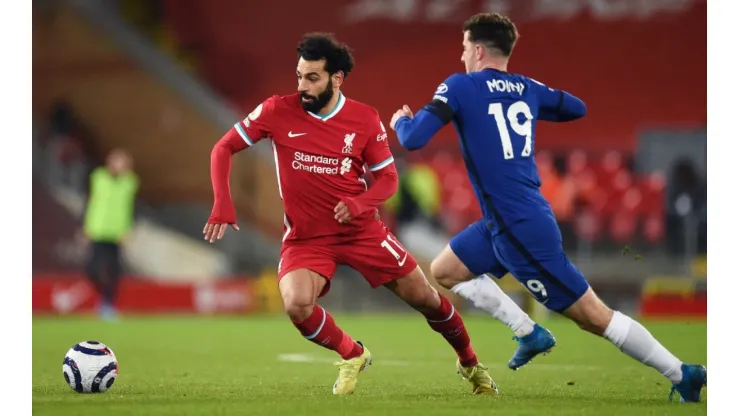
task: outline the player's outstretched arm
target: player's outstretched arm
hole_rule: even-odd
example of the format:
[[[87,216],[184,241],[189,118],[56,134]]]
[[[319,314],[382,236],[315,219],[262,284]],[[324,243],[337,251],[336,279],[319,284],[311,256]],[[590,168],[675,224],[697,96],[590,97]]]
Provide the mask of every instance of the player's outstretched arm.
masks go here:
[[[223,236],[229,224],[233,229],[238,231],[235,209],[231,198],[229,181],[230,177],[232,155],[248,147],[247,143],[243,140],[235,129],[230,129],[216,144],[211,153],[210,173],[214,197],[214,203],[211,215],[203,230],[206,240],[212,243]]]
[[[458,108],[457,95],[463,92],[468,78],[463,74],[453,74],[438,86],[431,102],[418,111],[415,117],[407,106],[395,113],[390,126],[396,131],[400,144],[408,150],[416,150],[426,145],[436,133],[452,120]]]
[[[276,120],[274,115],[277,97],[272,96],[259,105],[243,120],[239,121],[217,142],[212,151],[210,172],[214,196],[214,203],[211,215],[203,230],[206,240],[212,243],[216,240],[222,238],[229,225],[238,232],[235,209],[231,198],[229,182],[232,155],[253,145],[262,139],[271,136],[271,126]]]
[[[586,105],[581,99],[567,92],[561,90],[550,88],[538,82],[533,80],[532,85],[540,100],[540,106],[538,120],[557,122],[566,122],[576,120],[586,115]]]
[[[415,150],[424,147],[431,139],[446,123],[443,123],[438,116],[428,110],[429,105],[434,105],[434,102],[419,110],[416,115],[400,115],[392,126],[397,133],[400,144],[407,150]]]

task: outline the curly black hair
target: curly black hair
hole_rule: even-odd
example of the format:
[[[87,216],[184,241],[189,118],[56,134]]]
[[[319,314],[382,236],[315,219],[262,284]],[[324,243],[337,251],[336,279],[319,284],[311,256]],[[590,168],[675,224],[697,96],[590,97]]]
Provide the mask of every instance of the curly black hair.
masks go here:
[[[324,33],[308,33],[303,36],[301,41],[296,49],[299,58],[310,61],[326,60],[325,69],[331,76],[341,70],[346,78],[354,66],[354,59],[348,46],[336,40],[332,34]]]

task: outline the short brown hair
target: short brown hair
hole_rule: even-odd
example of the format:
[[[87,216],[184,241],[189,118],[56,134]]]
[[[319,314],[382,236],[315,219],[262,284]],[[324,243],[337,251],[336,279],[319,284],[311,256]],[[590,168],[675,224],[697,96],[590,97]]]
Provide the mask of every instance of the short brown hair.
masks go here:
[[[463,25],[463,31],[470,31],[469,38],[471,42],[481,44],[490,49],[498,49],[505,56],[510,56],[515,45],[519,37],[517,30],[514,24],[508,17],[495,13],[479,13],[469,18]]]

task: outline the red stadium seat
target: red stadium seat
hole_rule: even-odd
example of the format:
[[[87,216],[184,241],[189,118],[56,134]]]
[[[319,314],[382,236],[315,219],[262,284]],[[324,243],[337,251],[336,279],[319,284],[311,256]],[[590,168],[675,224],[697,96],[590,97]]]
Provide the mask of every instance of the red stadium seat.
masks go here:
[[[435,153],[430,160],[430,164],[435,171],[439,174],[441,179],[445,173],[451,169],[452,165],[456,162],[452,155],[447,152],[441,151]]]
[[[619,192],[625,192],[632,184],[633,180],[632,175],[628,170],[624,169],[620,169],[614,173],[614,176],[611,184],[613,189]]]
[[[623,157],[619,152],[613,151],[608,151],[602,155],[598,163],[591,164],[595,175],[598,186],[611,188],[617,185],[613,182],[622,174],[619,172],[628,172],[623,165]]]
[[[576,198],[582,201],[587,205],[591,205],[600,198],[596,178],[592,170],[586,169],[576,173],[571,173],[566,176],[574,185]]]
[[[457,189],[466,185],[468,181],[468,178],[466,174],[458,169],[450,168],[447,172],[439,176],[442,178],[442,188],[448,191],[453,191]]]
[[[664,238],[665,234],[665,224],[664,219],[662,215],[650,215],[644,218],[642,229],[642,235],[644,239],[648,242],[652,244],[657,244],[662,242]]]
[[[575,227],[576,234],[580,238],[590,242],[595,242],[601,237],[602,231],[602,222],[601,217],[591,210],[585,210],[576,216]]]
[[[621,208],[625,194],[629,189],[632,183],[632,176],[627,170],[621,169],[613,174],[610,181],[606,182],[601,189],[606,193],[606,200],[605,205],[601,208],[601,212],[607,215],[611,215]]]
[[[605,189],[594,188],[590,193],[586,195],[584,199],[589,210],[590,210],[595,214],[599,216],[605,216],[609,211],[609,195]]]
[[[635,215],[643,213],[644,202],[643,193],[639,186],[632,186],[623,193],[621,201],[620,208]]]
[[[441,216],[445,224],[447,232],[451,234],[455,234],[471,223],[481,218],[477,200],[471,186],[466,182],[462,180],[456,187],[446,188],[443,195],[442,208],[444,214]]]
[[[538,171],[555,171],[553,157],[551,153],[547,151],[538,151],[535,156],[536,163],[537,165]]]
[[[600,166],[602,171],[613,174],[620,170],[624,167],[624,159],[621,153],[612,150],[606,152],[602,157]]]
[[[665,177],[660,173],[653,173],[641,179],[639,184],[644,200],[641,209],[642,213],[649,215],[661,215],[665,209]]]
[[[609,236],[614,242],[621,243],[625,243],[630,242],[633,238],[637,229],[637,222],[638,224],[637,216],[632,213],[625,210],[619,210],[612,215],[609,221]]]

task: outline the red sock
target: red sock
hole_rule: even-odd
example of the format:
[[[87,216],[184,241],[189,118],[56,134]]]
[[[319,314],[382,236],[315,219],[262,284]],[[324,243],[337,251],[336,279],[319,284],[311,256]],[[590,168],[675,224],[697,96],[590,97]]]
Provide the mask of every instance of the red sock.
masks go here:
[[[439,309],[435,312],[426,316],[428,323],[432,329],[441,334],[455,350],[463,366],[470,367],[479,363],[471,345],[470,339],[462,319],[449,300],[440,293],[439,295],[441,302]]]
[[[318,305],[314,305],[312,313],[308,318],[301,322],[293,322],[303,336],[312,342],[326,348],[337,352],[345,360],[360,356],[364,350],[362,346],[353,340],[350,336],[337,326],[333,318],[328,312]]]

